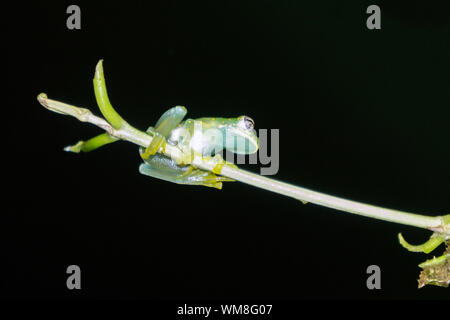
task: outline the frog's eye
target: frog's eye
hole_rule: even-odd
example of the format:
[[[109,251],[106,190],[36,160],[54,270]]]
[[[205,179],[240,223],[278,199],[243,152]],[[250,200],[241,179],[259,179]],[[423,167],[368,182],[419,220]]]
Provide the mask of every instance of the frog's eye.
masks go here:
[[[247,130],[248,129],[253,129],[254,127],[254,120],[249,117],[245,116],[244,117],[244,122]]]

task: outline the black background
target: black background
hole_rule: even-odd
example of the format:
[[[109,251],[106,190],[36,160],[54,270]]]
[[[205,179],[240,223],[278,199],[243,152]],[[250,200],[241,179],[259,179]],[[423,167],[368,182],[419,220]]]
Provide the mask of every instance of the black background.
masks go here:
[[[85,2],[65,2],[17,6],[7,14],[8,89],[3,110],[12,110],[14,116],[2,119],[7,134],[2,155],[10,164],[3,167],[6,209],[2,210],[6,237],[3,264],[8,268],[1,280],[2,296],[20,298],[83,298],[220,299],[250,299],[272,301],[318,298],[401,298],[449,298],[448,289],[432,287],[417,290],[418,264],[428,257],[408,252],[397,243],[397,233],[401,231],[410,242],[424,242],[430,233],[419,229],[360,217],[301,202],[239,183],[227,183],[222,191],[201,187],[179,186],[138,174],[140,159],[135,145],[121,141],[91,153],[78,155],[63,152],[62,147],[101,132],[98,128],[45,110],[35,99],[43,91],[51,98],[90,109],[99,115],[91,83],[96,62],[103,57],[110,99],[120,114],[131,124],[143,130],[154,123],[165,110],[175,105],[186,105],[189,117],[250,115],[258,128],[280,128],[280,169],[275,178],[316,190],[380,206],[431,215],[449,214],[450,17],[447,8],[438,2],[375,1],[169,1]],[[69,291],[66,287],[66,268],[73,263],[82,269],[82,291]],[[378,3],[382,13],[382,30],[366,29],[366,7]],[[366,268],[373,263],[382,268],[382,290],[368,290]],[[81,9],[81,30],[66,29],[66,7],[77,3]],[[258,173],[258,166],[247,164],[245,168]]]

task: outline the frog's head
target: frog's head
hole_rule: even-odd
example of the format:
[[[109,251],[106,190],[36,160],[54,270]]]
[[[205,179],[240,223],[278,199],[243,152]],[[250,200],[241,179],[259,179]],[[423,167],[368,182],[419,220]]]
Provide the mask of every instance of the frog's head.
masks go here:
[[[257,136],[256,132],[254,128],[254,121],[249,117],[244,115],[235,119],[232,124],[227,126],[226,135],[226,149],[233,152],[237,154],[250,154],[254,153],[258,150],[259,146],[259,140]]]

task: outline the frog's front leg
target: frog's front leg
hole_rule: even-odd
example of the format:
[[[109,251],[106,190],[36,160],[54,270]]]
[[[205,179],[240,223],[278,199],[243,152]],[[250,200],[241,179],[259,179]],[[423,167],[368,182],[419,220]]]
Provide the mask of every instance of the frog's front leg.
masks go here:
[[[156,123],[155,128],[151,127],[147,128],[147,133],[150,133],[153,137],[152,141],[150,144],[140,156],[145,160],[157,153],[162,146],[164,152],[166,142],[166,138],[168,138],[171,132],[183,119],[187,112],[186,108],[182,106],[176,106],[166,111],[160,118]]]
[[[214,174],[214,173],[196,168],[190,165],[177,165],[172,159],[160,154],[156,154],[139,166],[139,173],[167,181],[179,184],[194,185],[201,185],[221,189],[222,187],[222,182],[229,181],[234,181],[232,179]]]
[[[166,138],[152,127],[149,127],[146,132],[151,134],[153,136],[152,141],[149,146],[146,147],[144,151],[141,154],[142,159],[146,160],[147,159],[151,156],[156,154],[162,146],[164,152],[165,147],[166,143]]]

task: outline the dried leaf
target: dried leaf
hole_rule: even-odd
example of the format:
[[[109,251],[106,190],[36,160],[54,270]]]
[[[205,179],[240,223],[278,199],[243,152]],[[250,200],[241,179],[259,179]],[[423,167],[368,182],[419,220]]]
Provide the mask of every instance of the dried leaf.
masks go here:
[[[427,285],[432,285],[444,287],[448,287],[450,283],[450,243],[448,240],[446,243],[446,250],[444,254],[438,258],[434,258],[423,263],[421,266],[423,269],[420,274],[419,282],[418,287],[421,288]]]

